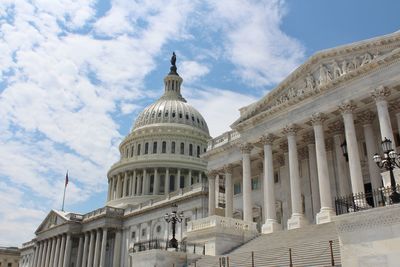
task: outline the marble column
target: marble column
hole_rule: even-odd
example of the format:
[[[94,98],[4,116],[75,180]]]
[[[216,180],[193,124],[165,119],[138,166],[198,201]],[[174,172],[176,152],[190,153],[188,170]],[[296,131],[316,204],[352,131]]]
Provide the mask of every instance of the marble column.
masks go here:
[[[47,243],[46,249],[45,260],[45,265],[43,266],[48,267],[49,267],[49,265],[51,254],[51,249],[52,241],[53,240],[49,239],[45,242]]]
[[[180,181],[181,173],[181,169],[177,169],[177,173],[175,185],[175,190],[181,189],[180,188]]]
[[[316,218],[316,223],[319,224],[330,222],[335,215],[332,200],[332,196],[330,184],[330,179],[329,174],[327,157],[325,147],[325,140],[324,135],[323,122],[325,119],[325,115],[321,113],[313,113],[311,120],[314,130],[315,141],[316,149],[317,169],[319,186],[320,196],[321,209]]]
[[[251,185],[251,163],[250,154],[253,147],[251,144],[247,143],[243,144],[242,144],[240,148],[242,153],[242,160],[243,176],[242,180],[243,188],[243,220],[247,222],[253,222],[253,218],[252,211],[253,205]]]
[[[118,199],[122,197],[122,178],[121,174],[119,174],[116,176],[117,182],[117,188],[116,199]]]
[[[48,248],[48,241],[47,239],[44,241],[44,245],[42,255],[41,266],[45,267],[47,254]]]
[[[72,245],[71,234],[68,233],[66,239],[65,251],[63,267],[69,267],[70,264],[71,254]]]
[[[372,189],[376,189],[382,187],[382,182],[381,177],[380,170],[374,161],[373,156],[378,152],[377,143],[378,143],[375,137],[372,124],[375,116],[371,111],[364,111],[357,119],[362,123],[363,127],[364,134],[366,147],[368,167],[369,173]]]
[[[84,236],[80,236],[79,239],[77,255],[77,259],[76,266],[79,267],[82,265],[82,260],[83,248]]]
[[[53,265],[55,254],[55,253],[57,238],[55,237],[52,238],[51,251],[49,265],[49,266],[53,266]]]
[[[61,242],[61,237],[59,236],[57,236],[57,240],[55,252],[55,256],[52,264],[53,267],[57,267],[58,265],[60,252]]]
[[[212,171],[207,174],[208,178],[209,187],[208,194],[209,192],[208,203],[208,216],[212,216],[215,215],[215,210],[216,206],[215,197],[216,196],[215,189],[215,182],[217,174],[215,171]]]
[[[59,254],[58,267],[62,267],[64,262],[65,243],[66,236],[64,235],[66,234],[63,234],[61,240],[61,242]]]
[[[37,256],[36,265],[34,266],[39,267],[40,267],[42,257],[43,247],[43,241],[40,241],[39,243],[38,254]]]
[[[115,236],[114,254],[113,259],[113,265],[111,266],[120,266],[121,250],[121,230],[117,230]]]
[[[147,170],[145,169],[143,169],[143,173],[142,190],[142,195],[147,195],[149,191],[147,190],[149,190],[149,186],[147,174]]]
[[[354,124],[353,112],[356,106],[349,102],[342,104],[339,108],[342,113],[345,128],[345,132],[347,147],[349,161],[350,175],[352,189],[352,193],[355,194],[360,193],[364,193],[364,184],[362,174],[361,163],[360,159],[357,139],[356,132]]]
[[[302,210],[302,205],[301,190],[299,170],[299,165],[297,149],[296,137],[296,133],[298,129],[294,124],[285,127],[283,133],[287,135],[288,142],[289,158],[289,167],[290,185],[291,199],[292,213],[291,217],[288,221],[287,225],[289,230],[293,229],[300,228],[308,224],[307,219],[306,219]]]
[[[94,267],[98,267],[99,265],[101,241],[101,229],[97,229],[96,232],[96,239],[94,252],[94,256],[93,265]]]
[[[224,166],[225,178],[225,217],[233,218],[233,191],[232,174],[233,168],[231,164]]]
[[[127,193],[126,188],[127,190],[128,177],[128,173],[126,170],[124,173],[123,183],[121,184],[123,184],[122,197],[126,197]]]
[[[87,267],[88,255],[89,246],[89,242],[90,236],[88,232],[85,232],[84,237],[84,239],[83,254],[81,267]],[[78,265],[77,267],[79,267]]]
[[[103,229],[102,242],[101,246],[100,261],[100,267],[105,267],[106,248],[107,241],[107,237],[108,229],[106,228]]]
[[[90,234],[89,251],[88,256],[88,260],[87,267],[93,267],[94,254],[95,238],[95,232],[93,231],[91,231]]]
[[[316,222],[316,215],[320,210],[321,206],[320,205],[320,196],[318,179],[317,166],[316,154],[315,143],[315,138],[313,133],[311,134],[312,133],[305,135],[303,138],[307,145],[308,155],[308,161],[310,173],[310,178],[311,192],[312,200],[313,216]]]
[[[134,196],[136,195],[136,170],[134,170],[133,173],[132,178],[132,182],[131,187],[132,185],[131,193],[132,191],[131,195]]]
[[[381,86],[377,88],[371,93],[371,94],[374,99],[376,103],[378,113],[378,117],[380,128],[382,141],[386,138],[391,140],[392,141],[392,145],[394,150],[396,149],[395,139],[393,133],[391,123],[388,107],[387,97],[390,96],[390,89],[387,87]]]
[[[170,169],[166,168],[165,178],[164,187],[164,192],[166,196],[169,194],[170,184],[170,179],[169,170]]]
[[[37,265],[38,258],[39,252],[39,247],[40,247],[39,243],[36,243],[35,247],[34,247],[35,249],[33,261],[32,267],[36,267]]]
[[[108,184],[108,188],[107,201],[110,201],[111,200],[112,186],[112,181],[109,177]]]
[[[137,196],[141,196],[143,193],[142,188],[143,174],[143,172],[141,177],[140,174],[137,178]]]
[[[263,136],[260,140],[263,145],[264,151],[264,179],[263,183],[264,217],[265,222],[262,227],[262,233],[265,234],[275,232],[282,229],[282,226],[278,222],[276,216],[276,204],[275,193],[274,172],[272,148],[273,141],[277,138],[270,134],[266,134],[268,135]]]
[[[189,170],[188,173],[188,186],[192,186],[194,184],[194,180],[192,183],[192,170]]]
[[[154,180],[153,195],[158,195],[160,190],[160,179],[159,175],[158,170],[156,167],[154,170]]]

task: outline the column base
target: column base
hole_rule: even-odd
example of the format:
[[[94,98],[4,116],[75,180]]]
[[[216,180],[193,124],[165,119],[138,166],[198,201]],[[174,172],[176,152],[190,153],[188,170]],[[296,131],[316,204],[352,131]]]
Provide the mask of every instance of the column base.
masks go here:
[[[309,224],[309,223],[305,217],[304,214],[298,213],[293,213],[290,219],[288,220],[287,225],[288,230],[294,229],[301,228]]]
[[[272,219],[267,219],[265,223],[265,224],[262,225],[262,234],[267,234],[282,230],[282,225],[277,222],[276,220]]]
[[[336,216],[336,214],[332,208],[321,208],[320,212],[316,214],[316,224],[320,224],[327,223],[332,221],[332,218]]]

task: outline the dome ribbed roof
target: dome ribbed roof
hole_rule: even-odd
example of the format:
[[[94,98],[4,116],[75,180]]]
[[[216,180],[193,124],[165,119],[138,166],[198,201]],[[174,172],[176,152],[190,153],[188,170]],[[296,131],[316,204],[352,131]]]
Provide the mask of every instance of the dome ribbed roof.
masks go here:
[[[132,131],[145,126],[162,123],[174,123],[188,125],[201,130],[209,135],[208,127],[203,117],[197,110],[187,103],[180,93],[182,81],[183,81],[176,71],[176,67],[171,59],[172,66],[171,71],[164,79],[164,84],[165,90],[163,96],[154,103],[144,109],[139,115],[133,127]]]

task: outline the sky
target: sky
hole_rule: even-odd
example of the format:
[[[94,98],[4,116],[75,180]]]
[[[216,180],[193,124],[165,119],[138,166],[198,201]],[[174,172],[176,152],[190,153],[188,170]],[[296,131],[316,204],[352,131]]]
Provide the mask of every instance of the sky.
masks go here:
[[[34,232],[51,209],[60,209],[66,170],[69,174],[65,208],[69,211],[84,213],[103,206],[106,198],[108,168],[119,159],[118,145],[129,132],[138,113],[163,93],[163,77],[169,72],[169,61],[172,51],[176,51],[178,72],[184,81],[182,92],[187,101],[201,112],[207,122],[213,138],[229,130],[229,126],[239,115],[238,109],[255,101],[267,93],[291,72],[317,51],[393,32],[400,30],[400,0],[338,0],[332,1],[310,0],[305,1],[293,0],[190,0],[151,1],[123,0],[0,0],[0,246],[18,246],[34,237]]]

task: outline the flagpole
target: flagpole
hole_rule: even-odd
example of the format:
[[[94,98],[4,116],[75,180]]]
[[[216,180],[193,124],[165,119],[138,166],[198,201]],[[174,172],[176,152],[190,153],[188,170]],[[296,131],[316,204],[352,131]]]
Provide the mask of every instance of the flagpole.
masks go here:
[[[62,207],[61,211],[64,211],[65,198],[67,183],[68,185],[68,169],[66,174],[65,181],[63,198]]]

